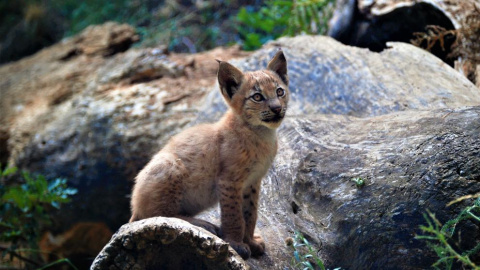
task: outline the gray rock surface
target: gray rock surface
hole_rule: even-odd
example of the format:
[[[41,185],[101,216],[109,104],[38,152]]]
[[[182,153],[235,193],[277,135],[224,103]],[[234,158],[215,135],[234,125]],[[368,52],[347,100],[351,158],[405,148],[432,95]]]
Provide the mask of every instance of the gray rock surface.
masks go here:
[[[394,42],[388,44],[391,48],[379,53],[374,53],[366,49],[344,46],[329,37],[301,36],[293,38],[282,38],[272,43],[264,49],[256,52],[249,58],[232,62],[244,70],[254,70],[265,67],[271,57],[279,46],[283,49],[287,58],[290,81],[290,90],[292,94],[288,112],[289,116],[315,113],[348,115],[360,117],[375,116],[403,110],[422,110],[477,105],[480,98],[480,92],[470,81],[443,62],[429,53],[410,44]],[[207,97],[198,122],[218,119],[226,108],[221,96],[212,90]]]
[[[424,242],[414,239],[421,224],[426,224],[423,215],[427,209],[433,211],[442,223],[459,213],[461,207],[471,204],[471,200],[448,208],[446,204],[453,199],[468,194],[477,194],[480,190],[480,171],[477,165],[480,161],[480,106],[457,109],[444,109],[429,111],[408,111],[367,118],[335,115],[319,115],[297,116],[288,118],[279,132],[280,148],[273,168],[263,183],[258,230],[267,242],[267,255],[261,259],[248,262],[260,269],[279,269],[287,266],[293,254],[283,243],[296,229],[301,232],[317,247],[328,268],[357,269],[427,269],[435,260],[431,250],[427,248]],[[459,244],[473,248],[472,240],[480,237],[478,224],[460,229],[461,240]],[[360,189],[350,180],[354,177],[365,178],[366,185]]]
[[[136,269],[163,269],[167,270],[192,269],[244,270],[249,268],[241,258],[226,242],[205,230],[194,226],[182,220],[171,218],[158,217],[127,224],[121,227],[95,259],[91,267],[92,270],[115,269],[121,270]]]

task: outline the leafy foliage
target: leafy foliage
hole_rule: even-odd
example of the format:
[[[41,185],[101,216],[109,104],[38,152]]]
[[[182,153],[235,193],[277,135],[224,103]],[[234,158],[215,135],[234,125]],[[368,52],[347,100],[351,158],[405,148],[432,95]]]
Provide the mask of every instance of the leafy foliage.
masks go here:
[[[82,1],[68,0],[50,0],[51,8],[58,11],[66,21],[69,26],[66,30],[65,35],[68,36],[73,35],[78,33],[88,26],[90,25],[103,23],[107,21],[116,21],[135,25],[141,20],[150,16],[149,12],[144,1],[116,0],[118,1],[96,0],[86,0]]]
[[[27,172],[17,173],[17,168],[13,167],[7,168],[0,171],[0,241],[10,243],[9,249],[4,250],[3,257],[6,253],[29,262],[35,262],[33,260],[22,257],[16,251],[28,247],[28,250],[35,254],[38,244],[40,230],[51,222],[49,214],[52,210],[59,209],[61,204],[68,203],[72,195],[76,194],[77,190],[72,188],[68,188],[66,179],[56,179],[49,181],[42,175],[33,176]]]
[[[317,269],[326,270],[322,260],[319,257],[315,249],[305,237],[299,231],[295,231],[294,237],[289,244],[292,246],[293,252],[293,256],[292,261],[294,269],[313,270]]]
[[[137,30],[143,38],[140,46],[152,46],[165,45],[169,51],[197,53],[199,51],[213,48],[234,41],[233,23],[228,20],[229,13],[233,11],[229,9],[207,5],[199,8],[194,6],[186,7],[177,7],[166,6],[154,14],[150,15],[148,20],[149,24],[135,24]]]
[[[240,23],[238,30],[243,40],[243,47],[248,50],[256,49],[266,42],[282,36],[291,36],[302,33],[309,34],[325,34],[328,28],[327,23],[333,12],[334,0],[295,0],[291,1],[283,0],[269,0],[257,12],[251,7],[242,7],[237,15],[237,19]]]
[[[471,260],[470,257],[480,252],[480,242],[472,249],[465,251],[460,251],[454,244],[452,238],[459,223],[470,219],[475,221],[480,222],[480,198],[477,198],[472,206],[467,207],[456,217],[446,222],[443,226],[431,211],[424,215],[427,225],[427,226],[422,225],[420,228],[424,234],[416,236],[416,239],[426,240],[429,247],[436,253],[439,258],[432,266],[436,269],[452,269],[454,262],[457,261],[461,263],[466,267],[473,269],[479,270],[480,266],[475,265]]]

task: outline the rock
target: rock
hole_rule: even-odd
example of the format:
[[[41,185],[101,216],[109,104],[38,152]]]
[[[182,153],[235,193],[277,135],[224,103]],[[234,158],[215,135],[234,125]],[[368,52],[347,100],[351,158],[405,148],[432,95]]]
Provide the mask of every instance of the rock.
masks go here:
[[[239,60],[233,63],[245,70],[254,70],[264,67],[279,46],[284,50],[287,58],[292,96],[289,105],[288,114],[292,115],[317,113],[349,115],[360,117],[375,116],[403,110],[423,110],[477,105],[480,98],[480,91],[469,81],[443,62],[425,51],[409,44],[394,42],[389,43],[390,48],[380,53],[373,53],[365,49],[343,46],[333,39],[324,37],[301,36],[293,38],[282,38],[244,60]],[[207,97],[198,122],[209,121],[219,118],[226,108],[221,96],[213,90]]]
[[[226,242],[205,230],[182,220],[171,218],[158,217],[127,224],[121,227],[95,259],[90,269],[94,270],[107,269],[169,269],[173,270],[180,269],[208,269],[243,270],[249,268],[242,259]]]
[[[4,76],[0,82],[0,131],[0,161],[4,164],[10,155],[10,150],[4,150],[13,128],[16,125],[27,130],[21,132],[31,133],[29,123],[37,124],[38,117],[51,107],[71,99],[75,95],[85,90],[88,82],[95,81],[96,70],[108,60],[97,56],[107,56],[128,49],[138,38],[132,27],[125,24],[121,25],[112,22],[101,26],[90,26],[78,35],[53,46],[45,49],[32,56],[23,59],[18,62],[0,66],[0,74]],[[14,138],[15,142],[13,148],[17,148],[18,138]],[[26,134],[20,136],[28,138]]]
[[[180,65],[172,60],[161,51],[155,50],[131,50],[122,55],[123,61],[119,63],[118,59],[107,61],[103,67],[99,70],[98,79],[99,83],[103,84],[112,83],[117,83],[123,81],[130,84],[142,83],[165,77],[177,78],[185,75],[185,65]]]
[[[457,109],[443,109],[428,111],[407,111],[366,118],[336,115],[312,115],[292,116],[287,118],[279,133],[280,148],[273,168],[263,183],[258,231],[265,238],[267,254],[259,260],[248,261],[255,269],[281,269],[288,266],[293,254],[283,243],[296,230],[301,231],[319,252],[321,258],[325,260],[327,268],[358,269],[427,269],[436,261],[435,256],[423,241],[415,240],[415,235],[420,233],[419,226],[426,223],[422,215],[429,209],[444,223],[459,213],[461,208],[470,205],[471,201],[447,207],[449,201],[466,194],[477,194],[480,190],[480,171],[477,165],[480,160],[480,142],[478,132],[480,124],[480,106]],[[459,235],[469,235],[470,237],[460,237],[462,245],[472,248],[479,236],[478,225],[460,229]],[[367,183],[360,189],[350,180],[355,177],[363,177]]]
[[[119,24],[115,22],[108,22],[101,25],[92,25],[88,27],[71,40],[67,41],[75,44],[70,50],[66,50],[66,54],[59,59],[65,60],[73,56],[80,54],[84,54],[90,56],[96,55],[105,56],[110,56],[120,52],[123,52],[130,48],[131,45],[139,40],[139,36],[135,33],[135,29],[131,26],[127,24]]]

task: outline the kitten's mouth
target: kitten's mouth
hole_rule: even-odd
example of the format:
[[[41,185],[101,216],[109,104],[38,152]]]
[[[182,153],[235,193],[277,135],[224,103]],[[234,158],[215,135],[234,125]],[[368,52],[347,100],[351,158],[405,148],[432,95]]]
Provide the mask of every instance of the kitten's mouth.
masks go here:
[[[266,119],[262,119],[263,122],[272,123],[276,123],[280,122],[283,118],[285,116],[281,115],[276,115],[274,116]]]

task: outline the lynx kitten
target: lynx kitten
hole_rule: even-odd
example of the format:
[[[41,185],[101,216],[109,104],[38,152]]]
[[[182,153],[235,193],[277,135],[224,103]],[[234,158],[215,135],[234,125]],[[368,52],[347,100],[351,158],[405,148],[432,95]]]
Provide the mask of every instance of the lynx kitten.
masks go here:
[[[270,62],[265,70],[244,73],[227,62],[219,61],[218,80],[222,94],[230,108],[217,123],[199,125],[186,130],[172,138],[162,150],[158,152],[138,175],[133,190],[131,202],[132,215],[130,222],[155,216],[176,217],[202,227],[218,235],[228,242],[243,258],[261,255],[265,252],[265,244],[260,236],[254,235],[261,181],[270,167],[277,151],[277,140],[276,131],[285,115],[289,98],[287,64],[283,53],[280,49]],[[220,201],[221,217],[221,229],[210,223],[192,217],[215,204]]]

